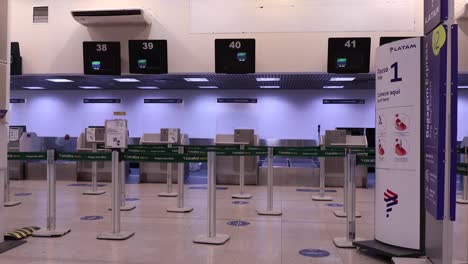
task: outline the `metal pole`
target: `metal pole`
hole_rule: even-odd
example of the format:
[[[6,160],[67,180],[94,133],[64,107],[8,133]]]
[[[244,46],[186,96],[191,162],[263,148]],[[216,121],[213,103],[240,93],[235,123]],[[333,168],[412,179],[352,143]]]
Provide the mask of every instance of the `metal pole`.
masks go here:
[[[457,203],[462,204],[468,204],[468,176],[466,175],[460,175],[461,181],[463,183],[462,192],[462,197],[456,201]],[[468,163],[468,149],[466,146],[465,148],[465,152],[463,156],[463,161],[464,163]]]
[[[120,161],[119,164],[119,173],[120,179],[119,177],[120,183],[120,201],[121,199],[120,205],[121,207],[125,207],[126,203],[126,199],[125,182],[125,178],[126,174],[125,169],[125,161]]]
[[[208,228],[209,232],[208,233],[208,237],[211,238],[216,237],[216,185],[215,181],[216,161],[215,163],[216,156],[215,152],[208,152],[208,164],[209,168],[208,175]]]
[[[47,215],[47,231],[54,231],[56,228],[56,178],[55,155],[55,150],[47,150],[47,174],[48,192]]]
[[[121,231],[120,206],[121,202],[120,197],[121,191],[120,186],[120,181],[119,166],[120,168],[119,159],[120,154],[118,150],[114,149],[112,152],[112,159],[111,163],[112,171],[112,190],[111,199],[112,221],[112,231],[109,233],[105,233],[98,236],[97,239],[106,240],[125,240],[129,238],[135,234],[132,232]]]
[[[168,193],[172,193],[172,163],[168,163],[167,166],[167,191]],[[168,148],[170,149],[172,148],[172,144],[168,144]]]
[[[113,150],[112,153],[112,190],[113,188],[112,197],[112,234],[116,234],[120,233],[120,196],[119,177],[119,153],[117,150]]]
[[[244,194],[244,189],[245,181],[244,183],[245,177],[245,156],[241,155],[243,156],[240,156],[240,194]],[[245,148],[245,146],[243,145],[240,146],[241,151],[243,151]]]
[[[355,180],[356,162],[356,154],[349,153],[347,156],[348,162],[348,196],[347,201],[348,199],[347,216],[347,239],[352,242],[355,240],[356,236],[355,223],[356,225],[356,184]]]
[[[275,216],[282,215],[282,211],[280,210],[274,210],[273,201],[274,180],[273,175],[274,177],[273,164],[274,150],[271,146],[268,149],[268,162],[267,189],[267,209],[265,210],[257,210],[258,215],[271,215]]]
[[[5,171],[5,176],[4,197],[4,201],[5,205],[10,202],[10,178],[9,176],[8,165]]]
[[[320,177],[319,176],[320,191],[319,195],[312,196],[312,200],[317,201],[331,201],[334,199],[329,196],[326,196],[325,193],[325,157],[319,157],[319,161],[320,165],[319,169]],[[325,147],[322,143],[321,148],[321,150],[325,150]],[[320,134],[319,136],[319,143],[320,141]]]
[[[181,213],[187,213],[193,211],[193,207],[185,207],[184,204],[184,177],[185,173],[184,172],[184,163],[180,162],[179,164],[178,162],[178,194],[177,207],[171,207],[167,209],[168,212]],[[184,147],[179,145],[178,150],[178,154],[183,156],[184,152]]]
[[[224,244],[228,241],[230,237],[225,234],[217,234],[216,231],[216,152],[210,151],[207,156],[208,156],[208,234],[200,235],[194,239],[194,243],[220,245]]]
[[[97,161],[92,161],[92,192],[96,193],[97,191]],[[92,152],[95,153],[97,152],[97,145],[98,144],[94,143],[92,145]]]
[[[252,195],[247,193],[244,193],[245,187],[245,156],[243,155],[242,154],[239,158],[240,162],[239,174],[239,182],[240,192],[237,194],[232,195],[232,198],[243,199],[248,199],[252,198]],[[241,144],[243,145],[240,145],[240,150],[243,151],[245,150],[245,145]]]
[[[268,148],[268,182],[267,197],[268,195],[267,204],[267,209],[268,211],[272,211],[273,209],[273,150],[272,148]]]

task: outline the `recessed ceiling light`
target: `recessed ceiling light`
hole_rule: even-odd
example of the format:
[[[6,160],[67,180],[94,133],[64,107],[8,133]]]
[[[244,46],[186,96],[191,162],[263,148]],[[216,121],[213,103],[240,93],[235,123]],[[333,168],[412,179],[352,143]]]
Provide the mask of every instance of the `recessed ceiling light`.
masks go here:
[[[84,89],[103,89],[101,87],[93,86],[79,86],[79,88]]]
[[[262,82],[276,81],[280,81],[280,78],[274,77],[275,78],[267,77],[259,77],[255,79],[259,82]]]
[[[28,87],[23,87],[24,89],[35,90],[39,90],[46,89],[44,87],[30,86]]]
[[[323,86],[324,89],[340,89],[344,88],[344,86]]]
[[[279,86],[260,86],[260,88],[265,89],[277,89],[281,87]]]
[[[220,87],[217,86],[199,86],[200,89],[216,89]]]
[[[134,78],[115,78],[114,80],[118,82],[127,83],[131,83],[140,82],[140,81]]]
[[[459,89],[468,89],[468,86],[458,86]]]
[[[184,78],[185,81],[190,82],[207,82],[210,81],[206,78]]]
[[[330,81],[335,82],[350,82],[355,80],[355,77],[332,77],[330,80]]]
[[[153,90],[160,89],[159,87],[153,86],[138,86],[137,89],[149,90]]]
[[[48,81],[56,83],[69,83],[74,82],[74,81],[67,79],[63,79],[57,78],[59,79],[45,79]]]

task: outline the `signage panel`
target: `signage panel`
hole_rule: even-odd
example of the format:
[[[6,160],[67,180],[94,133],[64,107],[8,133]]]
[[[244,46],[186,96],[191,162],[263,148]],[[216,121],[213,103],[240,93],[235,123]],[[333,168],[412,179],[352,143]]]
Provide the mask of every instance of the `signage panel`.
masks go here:
[[[365,104],[365,99],[323,99],[323,104]]]
[[[376,69],[376,190],[375,215],[375,239],[381,242],[398,247],[420,250],[421,246],[421,191],[422,186],[421,165],[421,82],[420,74],[421,62],[421,38],[411,38],[390,43],[377,48]]]
[[[216,73],[244,74],[249,73],[255,73],[255,39],[215,39],[215,63]]]
[[[371,38],[328,38],[328,73],[368,73],[369,71],[370,58]]]
[[[26,103],[26,99],[22,98],[16,99],[16,98],[14,99],[10,99],[10,103],[13,104],[19,104]]]
[[[84,73],[90,75],[120,75],[121,73],[120,43],[121,42],[83,42],[83,59]]]
[[[258,103],[258,100],[255,98],[217,98],[217,103]]]
[[[90,127],[85,129],[86,141],[89,143],[104,143],[105,127]]]
[[[106,120],[105,125],[105,147],[112,149],[126,149],[128,146],[128,137],[127,120],[119,119],[113,120]]]
[[[167,40],[129,40],[129,53],[130,73],[149,74],[167,74],[168,72]]]
[[[448,0],[424,0],[424,34],[427,35],[442,22],[448,19]]]
[[[146,104],[153,103],[174,103],[178,104],[183,103],[183,99],[179,98],[175,99],[144,99],[144,103]]]
[[[95,99],[91,98],[85,98],[84,100],[83,98],[83,103],[117,103],[117,104],[121,103],[121,99],[105,98],[99,98]]]

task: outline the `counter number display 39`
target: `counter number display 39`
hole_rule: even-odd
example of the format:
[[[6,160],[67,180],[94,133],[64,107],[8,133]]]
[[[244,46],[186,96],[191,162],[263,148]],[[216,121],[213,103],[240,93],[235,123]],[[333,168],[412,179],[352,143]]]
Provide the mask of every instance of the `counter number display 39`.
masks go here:
[[[121,73],[120,42],[83,42],[83,51],[84,73],[90,75],[120,75]]]
[[[328,38],[328,73],[368,73],[369,71],[370,60],[371,38]]]
[[[149,74],[168,74],[168,65],[167,44],[167,40],[129,40],[129,53],[130,73]]]
[[[216,73],[243,74],[251,73],[255,73],[255,51],[256,47],[255,43],[255,39],[215,39],[215,63]]]

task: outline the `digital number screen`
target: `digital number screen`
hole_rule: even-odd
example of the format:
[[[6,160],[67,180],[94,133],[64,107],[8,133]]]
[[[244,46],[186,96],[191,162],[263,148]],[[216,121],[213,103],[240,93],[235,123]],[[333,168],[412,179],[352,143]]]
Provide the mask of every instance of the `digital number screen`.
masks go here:
[[[251,73],[255,73],[255,39],[215,39],[215,63],[216,73],[242,74]]]
[[[369,73],[371,38],[329,38],[328,43],[328,73]]]
[[[130,73],[147,74],[168,74],[168,65],[167,44],[167,40],[129,40],[129,51]]]
[[[120,42],[83,42],[83,53],[84,69],[84,73],[90,75],[121,75],[120,49]]]

